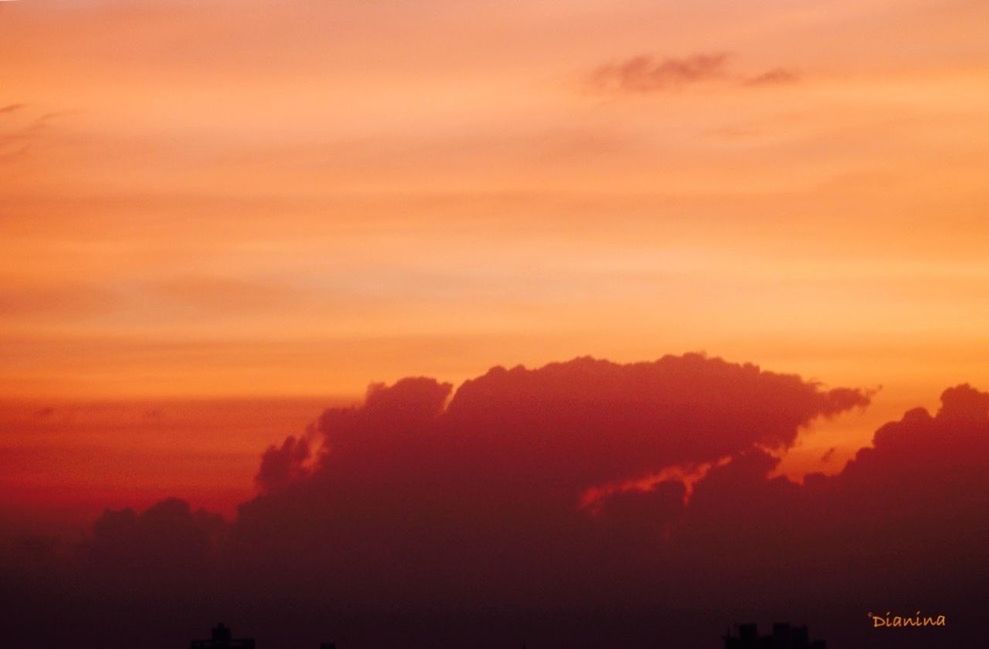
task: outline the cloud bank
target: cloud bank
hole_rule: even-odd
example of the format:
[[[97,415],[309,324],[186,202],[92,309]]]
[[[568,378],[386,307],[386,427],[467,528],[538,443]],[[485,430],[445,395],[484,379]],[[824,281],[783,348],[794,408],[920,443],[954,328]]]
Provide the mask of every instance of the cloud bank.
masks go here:
[[[230,524],[173,499],[142,512],[106,512],[84,545],[61,553],[49,545],[13,545],[0,593],[4,604],[18,611],[7,637],[24,638],[40,629],[50,644],[69,632],[114,646],[113,636],[165,647],[219,618],[236,624],[274,646],[306,646],[327,632],[355,647],[448,645],[495,646],[535,638],[544,646],[599,646],[620,641],[622,647],[648,647],[663,639],[681,646],[716,646],[721,623],[746,615],[801,616],[837,644],[848,646],[963,646],[980,631],[974,620],[987,588],[976,567],[989,565],[984,539],[989,535],[989,395],[964,384],[945,391],[937,414],[915,409],[876,431],[874,441],[834,476],[809,475],[802,484],[771,474],[804,425],[869,404],[869,393],[849,388],[828,389],[800,378],[696,354],[623,365],[585,357],[536,369],[497,368],[458,387],[421,377],[371,387],[362,406],[328,409],[308,431],[264,452],[257,479],[260,491]],[[939,636],[867,636],[866,611],[947,612],[954,625]],[[89,622],[112,614],[121,618],[115,636]],[[57,629],[39,623],[53,606],[64,613]],[[593,489],[601,496],[594,509],[580,504]]]

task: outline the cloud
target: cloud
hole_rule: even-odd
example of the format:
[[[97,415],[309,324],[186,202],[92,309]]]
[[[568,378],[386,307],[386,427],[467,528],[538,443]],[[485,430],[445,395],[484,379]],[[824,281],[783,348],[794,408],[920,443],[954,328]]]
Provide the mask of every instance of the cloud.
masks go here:
[[[695,54],[680,58],[672,57],[662,58],[647,54],[641,54],[622,60],[605,64],[593,70],[587,77],[588,86],[600,92],[643,94],[677,90],[692,85],[708,82],[730,83],[753,87],[763,87],[796,83],[799,79],[798,72],[787,68],[778,67],[750,76],[737,73],[728,68],[729,54],[721,52]]]
[[[768,86],[792,84],[797,82],[800,78],[799,74],[793,70],[785,68],[774,68],[760,74],[744,79],[745,85],[754,86]]]
[[[310,474],[305,462],[312,456],[307,439],[288,436],[280,447],[272,445],[262,456],[260,468],[254,480],[263,491],[275,491],[303,478]]]
[[[782,456],[811,421],[868,405],[869,393],[849,388],[826,389],[801,377],[692,354],[628,365],[586,358],[534,368],[496,368],[458,387],[418,376],[370,388],[361,406],[328,409],[306,432],[264,452],[258,476],[259,492],[229,524],[172,499],[143,512],[109,512],[97,523],[89,542],[71,562],[22,570],[20,580],[0,582],[1,601],[17,609],[15,638],[36,632],[49,610],[61,611],[58,628],[40,627],[48,640],[79,627],[96,637],[89,620],[119,615],[112,638],[155,638],[157,628],[190,636],[215,619],[224,619],[277,645],[313,644],[331,628],[358,648],[386,646],[400,638],[410,647],[471,643],[490,648],[529,638],[549,647],[601,647],[620,630],[623,647],[653,647],[658,633],[677,646],[713,646],[725,623],[739,615],[798,616],[835,644],[862,646],[864,614],[870,610],[947,611],[953,624],[942,635],[890,636],[897,647],[967,647],[983,632],[977,621],[987,588],[977,568],[989,564],[989,475],[989,395],[964,384],[944,391],[938,413],[916,409],[876,430],[873,440],[836,475],[811,474],[801,484],[773,474]],[[583,494],[598,487],[596,507],[581,507]]]
[[[22,122],[18,125],[0,131],[0,162],[20,157],[27,152],[31,144],[50,121],[68,113],[58,112],[43,114],[32,119],[26,123]],[[0,107],[0,117],[11,117],[16,121],[26,108],[26,104],[14,103]]]
[[[639,548],[663,535],[684,506],[686,488],[677,480],[660,481],[646,490],[609,490],[594,516],[579,507],[588,489],[651,477],[673,467],[694,467],[764,448],[782,451],[793,444],[800,429],[818,417],[828,417],[868,403],[868,394],[845,388],[829,390],[795,376],[767,372],[755,366],[690,354],[645,363],[619,364],[585,357],[536,369],[498,367],[454,389],[429,378],[406,378],[390,386],[374,385],[361,407],[328,409],[314,426],[322,449],[309,470],[294,482],[286,479],[305,457],[289,439],[281,449],[270,448],[263,459],[264,493],[241,507],[233,535],[256,556],[304,556],[303,566],[329,581],[349,584],[347,600],[353,606],[538,606],[543,597],[576,605],[614,593],[586,584],[574,585],[566,574],[597,550],[603,532]],[[633,521],[629,511],[654,506],[650,520]],[[280,579],[296,569],[282,565]],[[388,589],[377,575],[387,575]]]
[[[639,55],[617,62],[603,65],[592,72],[589,79],[592,86],[600,90],[643,93],[674,89],[690,84],[721,78],[726,75],[725,67],[728,57],[726,53],[700,53],[681,58],[656,58],[650,55]]]
[[[217,537],[223,529],[223,521],[219,516],[203,511],[193,512],[185,501],[173,498],[159,502],[139,514],[130,509],[108,511],[95,522],[86,557],[102,570],[112,573],[117,565],[124,564],[127,568],[126,573],[137,573],[147,577],[148,572],[156,573],[156,578],[181,570],[191,575],[204,568],[217,544]]]

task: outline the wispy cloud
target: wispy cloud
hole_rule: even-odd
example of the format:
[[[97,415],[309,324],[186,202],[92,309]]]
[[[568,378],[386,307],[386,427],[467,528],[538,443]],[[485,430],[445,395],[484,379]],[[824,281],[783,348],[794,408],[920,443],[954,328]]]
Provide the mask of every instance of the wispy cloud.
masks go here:
[[[728,55],[724,53],[700,53],[681,58],[658,58],[648,55],[638,55],[624,60],[603,65],[594,70],[590,76],[590,83],[599,89],[641,93],[672,89],[725,76]]]
[[[639,94],[678,90],[687,86],[708,82],[718,82],[748,86],[765,86],[789,84],[800,80],[796,71],[779,66],[756,74],[737,73],[729,69],[730,54],[723,52],[698,53],[683,57],[658,57],[647,54],[641,54],[599,66],[588,75],[588,83],[593,89],[604,92]]]
[[[31,143],[43,128],[52,120],[70,113],[69,111],[60,111],[44,113],[36,117],[25,119],[21,117],[28,105],[21,103],[12,103],[0,107],[0,117],[8,117],[14,120],[8,127],[4,128],[4,124],[0,123],[0,162],[19,157],[28,151]]]
[[[766,86],[783,85],[795,83],[800,80],[799,74],[794,70],[786,68],[778,67],[766,71],[760,74],[745,79],[744,84],[750,86]]]

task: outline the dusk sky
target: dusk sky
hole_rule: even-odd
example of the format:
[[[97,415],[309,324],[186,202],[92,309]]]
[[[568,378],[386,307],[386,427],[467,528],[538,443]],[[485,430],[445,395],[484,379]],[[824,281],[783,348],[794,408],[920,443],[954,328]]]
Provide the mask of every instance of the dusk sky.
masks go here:
[[[857,391],[841,408],[809,409],[794,420],[769,472],[800,481],[806,473],[839,474],[881,425],[918,406],[937,413],[943,390],[961,383],[989,389],[989,4],[981,0],[634,0],[506,1],[12,0],[0,4],[0,514],[40,529],[89,525],[106,507],[141,508],[173,495],[228,517],[265,487],[258,473],[261,453],[291,435],[313,441],[313,423],[327,407],[362,402],[369,385],[425,376],[456,387],[496,366],[536,368],[586,355],[624,364],[695,352],[797,378],[823,393],[835,388]],[[664,462],[610,476],[605,483],[656,479],[680,464]],[[741,451],[691,458],[689,474]]]
[[[978,1],[940,0],[616,2],[146,2],[25,0],[0,4],[0,389],[31,412],[67,401],[297,397],[323,399],[283,424],[295,426],[331,399],[359,399],[368,383],[424,374],[456,383],[498,364],[534,366],[587,354],[619,361],[653,359],[670,352],[701,351],[837,384],[881,389],[868,412],[834,422],[837,438],[807,438],[806,462],[833,447],[845,459],[885,420],[912,405],[934,406],[942,388],[957,381],[989,384],[989,279],[986,169],[989,165],[989,6]],[[131,438],[40,436],[33,446],[66,443],[140,449]],[[231,452],[256,452],[258,439],[228,441]],[[24,444],[15,431],[5,433],[4,446]]]

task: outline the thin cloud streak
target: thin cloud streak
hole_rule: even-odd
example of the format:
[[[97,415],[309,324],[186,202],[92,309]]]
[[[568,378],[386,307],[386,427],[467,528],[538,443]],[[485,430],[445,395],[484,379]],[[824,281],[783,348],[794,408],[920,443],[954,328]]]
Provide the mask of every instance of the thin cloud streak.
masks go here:
[[[595,69],[588,75],[587,82],[591,88],[601,92],[644,94],[674,91],[693,85],[718,82],[740,84],[744,86],[770,86],[796,83],[801,78],[796,71],[783,67],[776,67],[754,75],[741,74],[730,70],[728,64],[732,56],[725,52],[703,52],[681,57],[659,57],[648,54],[641,54],[615,62],[607,63]]]
[[[743,83],[749,86],[769,86],[793,84],[800,80],[800,75],[794,70],[780,67],[772,69],[755,76],[745,79]]]
[[[633,93],[645,93],[675,89],[688,85],[725,77],[728,53],[699,53],[684,57],[657,58],[646,54],[638,55],[618,62],[605,64],[592,72],[589,79],[592,86],[602,90],[619,91]]]

